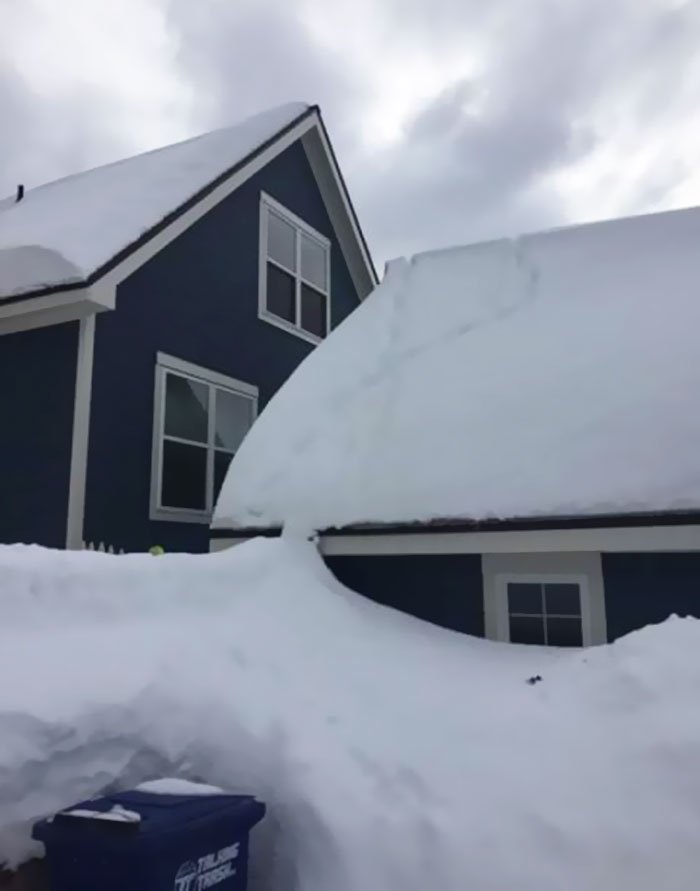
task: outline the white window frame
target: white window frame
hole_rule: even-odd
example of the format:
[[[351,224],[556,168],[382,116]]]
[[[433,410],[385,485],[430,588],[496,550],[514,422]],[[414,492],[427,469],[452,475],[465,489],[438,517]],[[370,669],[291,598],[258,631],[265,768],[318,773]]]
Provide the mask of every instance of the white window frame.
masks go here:
[[[208,428],[208,443],[199,445],[207,450],[206,493],[206,509],[201,511],[188,508],[179,508],[164,506],[161,500],[161,489],[165,414],[166,378],[168,373],[175,374],[208,386],[208,418],[213,419],[215,410],[215,394],[218,389],[251,399],[252,407],[252,417],[254,422],[258,411],[258,387],[175,357],[159,352],[156,358],[154,394],[154,411],[151,474],[150,509],[150,520],[185,522],[209,524],[213,513],[214,457],[216,451],[231,451],[217,448],[214,441],[215,424],[210,420]],[[177,437],[167,436],[171,440],[178,441]]]
[[[581,605],[581,622],[583,647],[589,646],[594,642],[592,632],[591,609],[591,597],[588,576],[579,574],[543,573],[500,573],[495,576],[495,585],[497,616],[497,630],[498,640],[510,642],[510,618],[508,602],[508,585],[515,583],[538,584],[575,584],[579,586]]]
[[[265,192],[261,192],[260,201],[259,244],[259,268],[258,317],[262,320],[315,345],[324,339],[302,328],[300,324],[294,324],[267,310],[267,262],[271,263],[295,279],[296,320],[301,320],[301,287],[302,283],[320,293],[326,294],[326,331],[324,337],[330,333],[332,300],[331,293],[331,241],[286,208]],[[268,256],[268,221],[271,210],[296,229],[296,271],[292,271]],[[326,290],[303,278],[301,272],[301,232],[324,248],[326,259]]]

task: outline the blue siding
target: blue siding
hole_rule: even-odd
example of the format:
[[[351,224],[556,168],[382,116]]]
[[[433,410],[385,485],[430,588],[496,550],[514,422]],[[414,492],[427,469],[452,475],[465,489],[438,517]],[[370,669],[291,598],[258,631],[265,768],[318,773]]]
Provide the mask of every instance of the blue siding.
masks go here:
[[[603,554],[603,565],[608,635],[610,641],[636,629],[665,620],[670,614],[688,615],[700,617],[700,553],[636,553],[632,554]]]
[[[456,555],[429,555],[335,556],[326,558],[327,565],[343,584],[377,602],[397,609],[446,628],[478,636],[484,636],[483,586],[480,555],[460,554]]]
[[[335,326],[358,304],[357,296],[301,143],[295,143],[125,281],[119,288],[116,312],[103,313],[97,319],[85,528],[86,538],[141,552],[156,543],[170,550],[208,551],[207,525],[149,521],[154,374],[156,354],[159,350],[260,387],[260,409],[313,347],[300,338],[258,319],[258,257],[260,192],[266,192],[331,240],[332,296],[332,322]]]
[[[53,547],[64,547],[66,540],[66,519],[69,482],[78,334],[79,323],[73,322],[0,337],[0,416],[2,420],[2,434],[0,438],[0,459],[3,469],[0,479],[0,543],[36,543]]]

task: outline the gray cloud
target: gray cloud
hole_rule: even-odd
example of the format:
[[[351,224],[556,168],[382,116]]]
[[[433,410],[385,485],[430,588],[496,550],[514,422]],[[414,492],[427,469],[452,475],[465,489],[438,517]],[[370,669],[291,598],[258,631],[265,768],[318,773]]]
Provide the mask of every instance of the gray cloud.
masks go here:
[[[295,5],[274,0],[261,0],[230,3],[219,0],[170,0],[170,22],[178,32],[180,46],[179,61],[188,79],[195,83],[202,100],[202,121],[205,127],[222,125],[265,107],[290,101],[304,101],[320,104],[341,142],[352,128],[352,121],[359,111],[364,97],[353,79],[350,60],[338,59],[313,43],[295,13]]]
[[[13,192],[17,184],[21,182],[30,187],[113,159],[123,145],[111,135],[105,119],[107,112],[99,94],[87,85],[78,94],[74,93],[47,101],[0,57],[0,197]]]
[[[599,100],[630,85],[643,86],[634,101],[619,108],[619,115],[640,122],[667,112],[673,89],[696,46],[699,34],[697,4],[649,13],[636,2],[588,0],[581,3],[539,4],[542,15],[533,16],[533,4],[527,4],[527,16],[498,16],[497,4],[490,4],[491,24],[497,23],[499,51],[479,80],[453,84],[420,111],[406,129],[404,141],[373,159],[358,187],[371,241],[390,256],[450,243],[457,243],[558,224],[565,220],[564,206],[557,194],[543,184],[546,176],[588,154],[606,136],[579,123]],[[671,161],[654,175],[654,182],[640,183],[638,205],[661,200],[683,175],[683,166]],[[466,14],[462,5],[438,1],[435,32],[455,42],[454,21]],[[448,35],[447,11],[456,13]],[[413,13],[425,14],[414,2]],[[500,12],[513,6],[504,2]],[[426,13],[424,28],[430,29]]]
[[[523,5],[506,0],[385,0],[367,23],[394,49],[400,48],[410,69],[412,52],[432,53],[436,58],[481,44],[487,47],[482,68],[469,79],[457,80],[417,111],[396,144],[369,151],[357,136],[366,106],[372,101],[373,73],[351,56],[330,53],[310,37],[293,4],[277,0],[160,0],[167,9],[179,76],[197,92],[191,132],[219,126],[275,103],[303,99],[321,104],[365,228],[379,263],[389,256],[564,222],[566,205],[550,185],[551,175],[585,157],[610,136],[592,123],[597,105],[615,102],[614,117],[635,129],[660,132],[685,112],[693,87],[683,76],[700,38],[700,11],[696,2],[664,6],[661,0],[538,0]],[[0,191],[13,189],[17,181],[36,182],[113,158],[118,148],[106,122],[109,110],[89,85],[51,102],[34,93],[10,65],[0,56]],[[659,204],[688,172],[671,154],[638,188],[631,210]]]

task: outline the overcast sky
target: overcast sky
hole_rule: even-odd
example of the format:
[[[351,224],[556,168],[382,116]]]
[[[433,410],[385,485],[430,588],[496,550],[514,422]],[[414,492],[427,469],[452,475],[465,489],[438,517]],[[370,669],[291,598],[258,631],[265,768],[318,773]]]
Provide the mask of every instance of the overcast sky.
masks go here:
[[[269,106],[293,99],[320,103],[371,247],[379,266],[390,256],[560,224],[700,203],[700,0],[0,0],[0,194],[11,192],[19,181],[27,186],[212,129]]]

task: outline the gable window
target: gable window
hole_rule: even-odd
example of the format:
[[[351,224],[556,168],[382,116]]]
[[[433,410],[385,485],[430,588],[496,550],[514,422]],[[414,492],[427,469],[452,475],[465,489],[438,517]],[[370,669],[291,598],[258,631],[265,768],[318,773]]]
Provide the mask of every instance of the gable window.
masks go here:
[[[582,595],[580,582],[572,581],[523,581],[508,581],[507,588],[508,628],[509,640],[514,643],[560,646],[583,646],[583,636]]]
[[[261,197],[260,222],[260,274],[259,317],[316,344],[329,333],[330,326],[330,244],[329,240],[264,193]]]
[[[208,522],[231,459],[254,421],[257,411],[257,388],[216,372],[158,353],[156,369],[151,498],[151,519],[165,519],[202,522]]]

